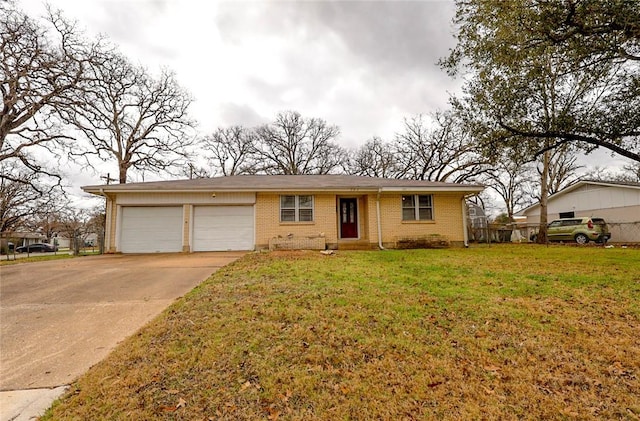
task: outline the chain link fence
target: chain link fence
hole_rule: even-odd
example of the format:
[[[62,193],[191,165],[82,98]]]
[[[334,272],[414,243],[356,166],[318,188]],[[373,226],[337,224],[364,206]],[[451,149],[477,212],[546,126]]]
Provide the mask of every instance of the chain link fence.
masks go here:
[[[610,242],[617,243],[640,243],[640,221],[630,222],[606,222],[612,235]]]
[[[531,230],[521,224],[516,225],[514,224],[487,224],[486,226],[480,227],[470,227],[468,231],[469,235],[469,240],[472,242],[485,243],[502,243],[515,241],[518,242],[527,242],[530,235],[528,231],[533,232],[532,228]]]
[[[538,232],[539,224],[519,224],[489,224],[484,227],[469,227],[469,238],[470,242],[489,243],[524,242],[531,241],[532,235]],[[640,244],[640,221],[634,222],[606,222],[611,233],[611,243],[636,243]]]

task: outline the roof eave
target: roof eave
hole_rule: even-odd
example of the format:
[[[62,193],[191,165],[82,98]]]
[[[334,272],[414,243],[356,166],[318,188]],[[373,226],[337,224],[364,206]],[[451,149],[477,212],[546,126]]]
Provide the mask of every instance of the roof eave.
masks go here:
[[[458,186],[447,186],[415,187],[407,186],[409,187],[383,187],[378,190],[384,193],[385,192],[458,192],[471,194],[472,193],[479,193],[485,190],[483,186],[460,185]]]
[[[458,192],[468,194],[475,194],[484,190],[484,186],[417,186],[395,187],[373,187],[369,186],[339,187],[314,188],[302,187],[270,188],[203,188],[161,189],[127,189],[117,188],[111,189],[107,187],[93,186],[88,186],[82,187],[82,190],[88,193],[97,195],[129,193],[185,193],[183,192],[198,193],[226,192],[230,193],[285,192],[296,192],[300,191],[317,192],[326,192],[347,193],[352,192],[375,193],[379,192],[383,193],[420,192]]]
[[[615,183],[603,181],[591,180],[580,180],[576,182],[553,194],[548,197],[548,201],[554,200],[577,189],[582,186],[588,184],[603,186],[608,187],[615,187],[636,189],[640,189],[640,186],[626,184],[620,183]],[[539,200],[538,202],[531,205],[515,213],[516,216],[524,214],[531,211],[540,206]]]

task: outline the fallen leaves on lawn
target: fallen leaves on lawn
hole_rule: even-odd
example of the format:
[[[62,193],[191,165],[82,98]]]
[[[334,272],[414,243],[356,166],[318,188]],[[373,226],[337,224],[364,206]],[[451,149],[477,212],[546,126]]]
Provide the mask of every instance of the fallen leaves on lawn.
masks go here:
[[[245,381],[240,388],[239,392],[243,392],[252,387],[255,387],[258,391],[261,390],[262,386],[258,383],[253,383],[249,380]]]
[[[174,406],[160,406],[162,407],[160,409],[164,412],[174,412],[181,408],[183,408],[187,406],[187,402],[184,398],[180,397],[177,404]]]
[[[252,383],[249,381],[247,381],[243,384],[242,385],[240,389],[240,392],[243,392],[248,389],[252,386]]]
[[[483,368],[487,371],[493,372],[497,372],[501,369],[498,366],[489,364],[490,365],[485,365]]]

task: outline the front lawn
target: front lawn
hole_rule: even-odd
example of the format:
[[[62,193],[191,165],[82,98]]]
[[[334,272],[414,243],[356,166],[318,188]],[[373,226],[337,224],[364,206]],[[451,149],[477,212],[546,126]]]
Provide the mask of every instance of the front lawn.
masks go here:
[[[73,384],[69,392],[43,419],[174,419],[178,420],[259,419],[334,420],[465,419],[640,419],[640,250],[524,245],[508,245],[465,249],[347,252],[325,257],[316,252],[301,252],[252,254],[223,269],[163,313]]]

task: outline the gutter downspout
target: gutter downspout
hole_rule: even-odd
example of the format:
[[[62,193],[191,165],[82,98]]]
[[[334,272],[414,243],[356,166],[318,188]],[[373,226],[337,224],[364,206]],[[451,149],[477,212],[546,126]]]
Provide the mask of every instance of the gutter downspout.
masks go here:
[[[378,245],[380,250],[385,250],[382,243],[382,233],[380,211],[380,197],[382,189],[381,186],[378,190],[376,202],[377,223],[378,237]]]
[[[463,231],[463,235],[464,247],[467,248],[469,247],[468,238],[467,214],[466,203],[466,196],[463,196],[461,200],[462,208]]]

